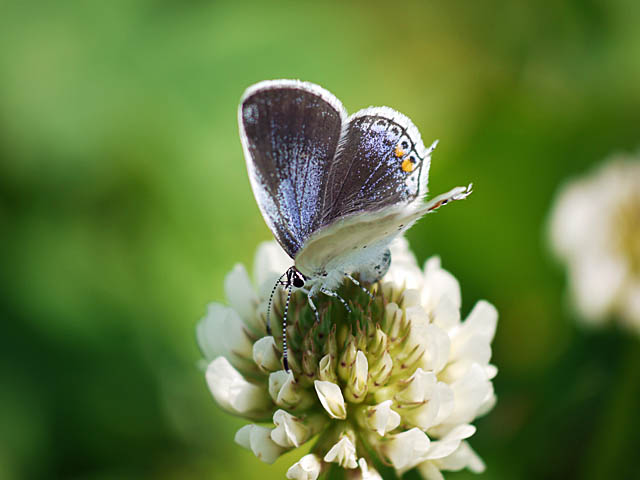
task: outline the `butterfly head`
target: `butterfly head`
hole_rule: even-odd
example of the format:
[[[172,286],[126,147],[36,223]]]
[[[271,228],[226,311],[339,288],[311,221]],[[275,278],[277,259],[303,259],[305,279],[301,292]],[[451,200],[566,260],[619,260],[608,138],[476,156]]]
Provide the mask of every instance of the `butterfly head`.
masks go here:
[[[294,265],[287,270],[286,274],[286,280],[284,283],[285,288],[293,287],[298,288],[302,288],[305,284],[307,279]]]

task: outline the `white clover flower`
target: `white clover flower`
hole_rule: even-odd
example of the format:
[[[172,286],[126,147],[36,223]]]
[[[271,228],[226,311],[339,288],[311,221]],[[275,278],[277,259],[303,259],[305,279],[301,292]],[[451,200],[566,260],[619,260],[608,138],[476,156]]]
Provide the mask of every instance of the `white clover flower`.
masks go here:
[[[304,456],[287,471],[286,478],[294,480],[316,480],[321,473],[322,467],[321,459],[312,453]]]
[[[324,461],[329,463],[332,462],[338,463],[342,467],[346,469],[353,469],[357,467],[356,447],[355,446],[349,435],[343,435],[336,444],[331,447],[324,457]]]
[[[609,316],[616,316],[627,326],[640,333],[640,157],[619,157],[611,159],[586,176],[568,183],[560,189],[551,212],[550,225],[550,243],[556,255],[566,262],[568,270],[570,296],[575,307],[586,322],[593,324],[603,323]]]
[[[290,261],[274,242],[261,245],[256,256],[255,289],[243,266],[236,266],[224,281],[229,307],[213,303],[197,328],[197,340],[207,362],[206,379],[215,400],[228,412],[256,422],[239,429],[234,440],[269,464],[282,454],[313,440],[311,451],[287,470],[288,479],[314,480],[331,467],[345,469],[350,479],[377,480],[382,478],[373,465],[390,464],[399,475],[415,467],[427,479],[443,478],[441,471],[466,468],[479,473],[485,466],[465,440],[475,434],[474,419],[488,411],[495,403],[492,381],[498,370],[489,363],[498,312],[488,303],[480,300],[464,322],[460,317],[461,296],[457,279],[441,268],[439,258],[430,258],[422,272],[408,248],[407,241],[401,238],[392,245],[392,266],[382,281],[371,286],[373,301],[358,287],[348,282],[341,289],[341,295],[351,303],[351,315],[331,297],[316,298],[322,321],[317,324],[303,292],[294,293],[290,302],[288,335],[290,372],[283,370],[281,331],[277,332],[283,309],[283,295],[275,295],[272,316],[275,336],[266,335],[265,321],[268,295],[273,284]]]

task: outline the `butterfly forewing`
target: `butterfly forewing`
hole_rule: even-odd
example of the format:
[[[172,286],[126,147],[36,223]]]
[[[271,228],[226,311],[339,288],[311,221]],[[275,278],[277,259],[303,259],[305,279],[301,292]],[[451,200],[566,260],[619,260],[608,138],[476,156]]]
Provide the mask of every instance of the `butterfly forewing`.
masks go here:
[[[410,203],[426,194],[430,158],[414,125],[407,117],[387,107],[377,107],[363,110],[350,117],[336,157],[330,167],[322,222],[322,226],[328,226],[337,219],[356,213],[379,211],[391,206]]]
[[[328,92],[314,85],[295,81],[275,81],[260,83],[249,89],[242,99],[239,111],[239,121],[242,141],[250,178],[256,199],[266,221],[284,250],[293,258],[305,241],[319,226],[324,216],[326,190],[329,180],[327,173],[330,164],[334,159],[346,115],[340,102]]]

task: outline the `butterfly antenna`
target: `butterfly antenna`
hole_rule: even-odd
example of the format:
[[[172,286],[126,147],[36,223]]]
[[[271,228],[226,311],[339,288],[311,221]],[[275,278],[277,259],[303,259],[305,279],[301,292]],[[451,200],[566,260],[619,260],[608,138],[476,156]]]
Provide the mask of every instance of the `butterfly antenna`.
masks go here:
[[[292,293],[292,284],[288,282],[287,289],[288,292],[285,307],[282,328],[283,357],[283,363],[285,371],[289,372],[288,358],[287,341],[287,328],[288,310],[291,297]]]
[[[285,273],[276,281],[270,295],[266,316],[266,330],[268,335],[272,335],[272,333],[270,325],[270,312],[272,304],[273,298],[277,289],[278,286],[282,284],[282,278],[287,274]]]

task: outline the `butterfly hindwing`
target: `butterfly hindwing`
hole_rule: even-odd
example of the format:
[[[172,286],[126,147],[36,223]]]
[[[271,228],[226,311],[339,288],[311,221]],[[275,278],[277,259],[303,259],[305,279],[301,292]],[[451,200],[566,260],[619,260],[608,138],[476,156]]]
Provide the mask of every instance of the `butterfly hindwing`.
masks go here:
[[[358,213],[378,211],[390,206],[408,204],[424,196],[426,192],[430,159],[430,150],[425,149],[417,129],[407,117],[387,107],[373,107],[358,112],[350,117],[336,157],[330,166],[328,187],[326,191],[322,225],[327,226],[339,218]]]
[[[345,217],[320,230],[310,237],[304,247],[295,258],[296,267],[305,275],[314,276],[335,270],[355,272],[359,273],[361,267],[369,267],[378,260],[393,239],[409,228],[424,212],[419,212],[412,207],[392,206],[379,211]]]

